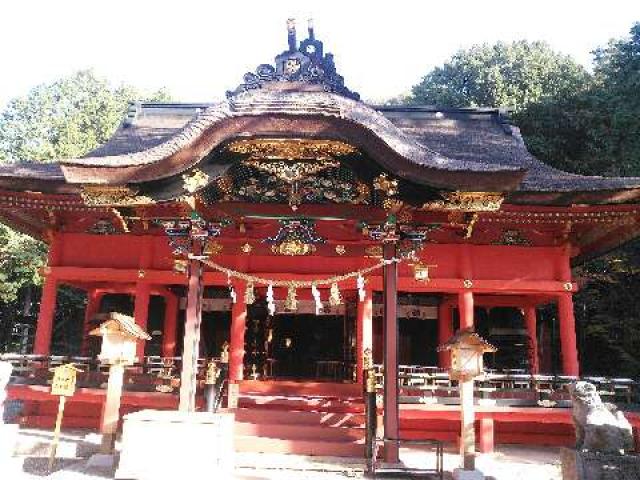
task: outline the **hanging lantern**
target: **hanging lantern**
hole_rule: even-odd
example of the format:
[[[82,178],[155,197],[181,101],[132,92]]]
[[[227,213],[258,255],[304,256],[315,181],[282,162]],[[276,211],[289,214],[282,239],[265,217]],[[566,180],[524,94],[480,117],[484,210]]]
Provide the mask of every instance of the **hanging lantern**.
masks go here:
[[[426,265],[420,262],[418,262],[413,265],[414,273],[414,277],[416,281],[425,282],[429,282],[430,280],[429,272],[429,268],[433,267],[437,267],[437,265]]]
[[[267,290],[266,298],[267,302],[267,307],[270,315],[274,315],[276,310],[275,307],[274,295],[273,288],[273,284],[269,283]]]
[[[359,297],[359,301],[362,302],[365,300],[366,293],[365,290],[365,281],[364,277],[360,274],[358,274],[357,280],[356,284],[357,284],[358,293]]]
[[[315,304],[315,313],[316,315],[320,315],[322,313],[323,307],[321,299],[320,291],[319,290],[315,284],[312,284],[311,291]]]
[[[250,305],[254,303],[256,299],[255,297],[255,293],[254,286],[253,282],[248,282],[246,286],[245,294],[244,298],[245,304]]]
[[[333,283],[331,286],[329,300],[329,304],[332,306],[337,306],[341,304],[342,300],[338,285],[337,283]]]
[[[290,310],[292,311],[297,310],[297,294],[295,286],[292,284],[288,286],[287,296],[285,302],[285,309]]]

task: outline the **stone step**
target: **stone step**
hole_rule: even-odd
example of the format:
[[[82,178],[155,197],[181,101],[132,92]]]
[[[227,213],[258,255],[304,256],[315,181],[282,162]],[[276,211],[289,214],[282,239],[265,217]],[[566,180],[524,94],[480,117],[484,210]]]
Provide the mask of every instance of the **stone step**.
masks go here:
[[[364,443],[355,441],[351,442],[308,439],[302,439],[288,440],[273,438],[236,435],[234,441],[234,445],[237,452],[270,453],[292,454],[318,456],[355,457],[364,457]]]
[[[310,425],[280,424],[276,423],[257,423],[235,422],[235,434],[241,436],[255,436],[255,437],[297,441],[309,439],[328,441],[345,442],[358,441],[364,439],[364,428],[344,427],[337,427]]]

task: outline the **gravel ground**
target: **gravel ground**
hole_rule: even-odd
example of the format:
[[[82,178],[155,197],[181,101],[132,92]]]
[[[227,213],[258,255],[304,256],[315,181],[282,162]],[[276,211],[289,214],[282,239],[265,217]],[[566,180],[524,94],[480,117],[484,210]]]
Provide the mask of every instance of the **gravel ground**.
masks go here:
[[[54,472],[47,476],[48,448],[52,435],[49,431],[22,428],[16,456],[0,464],[0,480],[29,480],[47,478],[53,480],[82,480],[114,478],[114,469],[97,468],[88,466],[88,457],[97,451],[100,436],[76,431],[65,431],[62,436]],[[238,453],[236,457],[236,480],[309,480],[337,478],[363,478],[364,463],[358,459],[348,459],[328,457],[308,457],[292,455]],[[512,446],[502,446],[494,454],[478,455],[477,466],[487,477],[497,480],[527,479],[544,480],[560,480],[559,449]],[[406,466],[413,468],[423,468],[434,467],[434,458],[430,451],[413,448],[401,450],[401,457]],[[455,451],[449,451],[445,453],[444,465],[448,473],[458,466],[459,461]],[[409,478],[405,475],[385,478]],[[452,478],[446,473],[445,479]]]

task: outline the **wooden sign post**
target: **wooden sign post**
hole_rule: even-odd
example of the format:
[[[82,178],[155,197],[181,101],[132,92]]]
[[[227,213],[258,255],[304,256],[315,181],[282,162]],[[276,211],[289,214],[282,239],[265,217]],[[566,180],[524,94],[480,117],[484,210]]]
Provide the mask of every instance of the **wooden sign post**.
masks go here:
[[[48,472],[52,471],[55,460],[56,453],[60,435],[61,425],[64,413],[66,398],[74,395],[76,387],[76,382],[77,372],[81,371],[72,364],[66,364],[49,370],[54,373],[50,394],[59,396],[59,404],[54,433],[54,437],[50,449],[48,467]]]
[[[100,453],[108,455],[113,453],[120,414],[121,397],[124,380],[124,374],[125,366],[134,364],[136,360],[136,346],[138,341],[149,340],[151,337],[137,325],[132,317],[114,312],[98,315],[97,319],[106,320],[97,328],[93,330],[88,334],[102,337],[101,353],[98,357],[101,361],[110,365],[106,397],[102,412],[100,430],[102,437]]]
[[[489,352],[495,352],[497,349],[471,330],[460,330],[444,344],[438,347],[438,351],[451,351],[451,358],[450,379],[458,380],[459,384],[461,411],[460,451],[462,462],[462,469],[454,472],[454,479],[463,479],[482,478],[481,474],[475,470],[475,423],[474,390],[474,379],[484,373],[483,360],[483,354]]]

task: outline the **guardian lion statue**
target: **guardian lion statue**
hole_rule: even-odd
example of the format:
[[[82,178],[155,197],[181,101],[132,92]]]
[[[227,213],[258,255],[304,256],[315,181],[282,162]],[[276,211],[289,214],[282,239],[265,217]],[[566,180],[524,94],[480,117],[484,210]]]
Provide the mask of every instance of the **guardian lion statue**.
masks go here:
[[[633,442],[632,427],[623,414],[615,405],[602,402],[595,386],[589,382],[578,381],[568,387],[571,394],[573,406],[573,417],[576,433],[576,449],[580,451],[585,450],[592,452],[623,454],[633,449]]]

